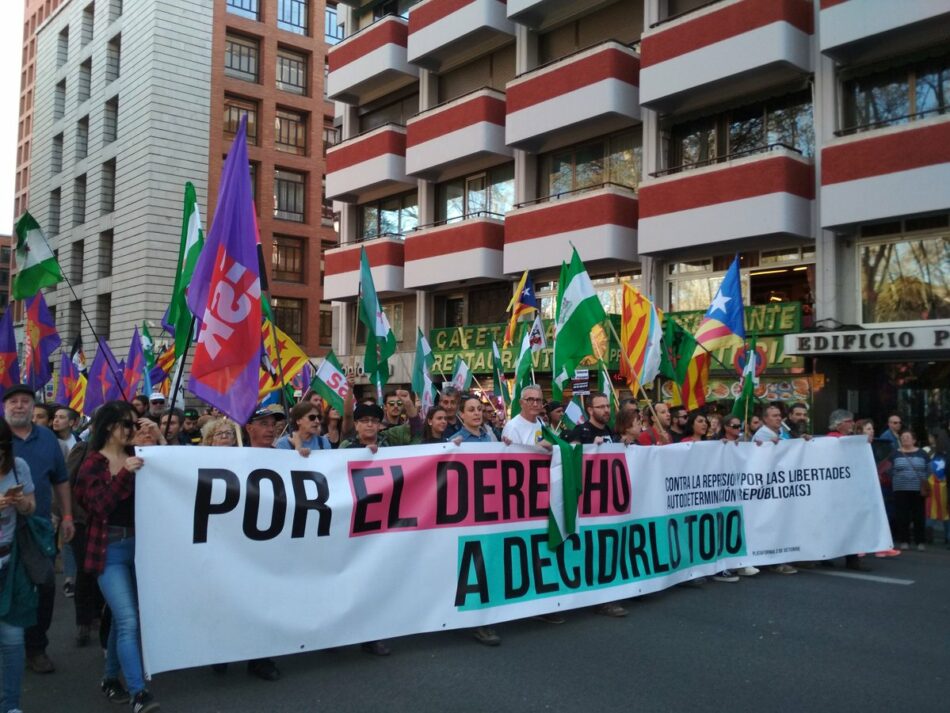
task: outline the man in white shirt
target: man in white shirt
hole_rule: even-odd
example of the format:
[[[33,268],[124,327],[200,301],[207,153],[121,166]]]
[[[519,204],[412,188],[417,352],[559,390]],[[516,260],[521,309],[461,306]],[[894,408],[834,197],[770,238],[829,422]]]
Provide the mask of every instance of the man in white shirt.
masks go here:
[[[56,409],[53,417],[51,426],[59,441],[65,457],[76,443],[77,441],[74,430],[78,421],[78,414],[70,408],[61,406]]]
[[[767,442],[776,442],[781,439],[782,425],[782,411],[778,406],[770,405],[765,408],[762,418],[763,424],[752,436],[753,441],[762,443]]]
[[[542,440],[542,423],[538,417],[543,409],[543,400],[541,386],[531,385],[523,389],[520,400],[521,412],[506,424],[502,432],[502,440],[507,444],[532,445],[551,448],[549,444]]]

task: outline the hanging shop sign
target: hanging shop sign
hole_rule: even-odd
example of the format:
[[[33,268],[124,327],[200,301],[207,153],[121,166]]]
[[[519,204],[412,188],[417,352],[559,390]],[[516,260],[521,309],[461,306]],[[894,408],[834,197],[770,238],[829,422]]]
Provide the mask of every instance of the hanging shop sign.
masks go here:
[[[898,328],[790,334],[784,336],[784,353],[803,356],[820,355],[850,355],[866,353],[878,353],[897,352],[901,353],[931,351],[950,352],[950,323],[945,322],[933,325]]]

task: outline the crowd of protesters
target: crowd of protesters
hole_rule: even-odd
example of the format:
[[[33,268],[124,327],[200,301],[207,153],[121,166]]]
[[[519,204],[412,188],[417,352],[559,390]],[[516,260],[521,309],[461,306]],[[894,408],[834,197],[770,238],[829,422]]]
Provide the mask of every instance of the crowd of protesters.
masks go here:
[[[945,544],[950,542],[946,471],[950,442],[946,428],[933,428],[922,446],[898,414],[890,414],[879,433],[873,421],[840,408],[831,413],[827,429],[810,429],[809,409],[804,403],[770,404],[749,413],[746,420],[712,404],[693,411],[659,402],[642,406],[636,399],[625,399],[614,407],[605,393],[587,395],[581,423],[568,423],[562,402],[544,402],[541,386],[524,387],[520,396],[520,412],[511,419],[489,393],[464,393],[449,384],[425,413],[409,390],[391,389],[380,404],[373,395],[358,401],[349,396],[342,414],[310,392],[288,410],[275,405],[257,411],[241,426],[214,409],[179,409],[167,404],[164,394],[138,395],[130,402],[107,402],[87,425],[67,406],[39,404],[27,386],[12,386],[3,395],[4,417],[0,422],[0,569],[4,595],[0,599],[0,663],[3,679],[0,713],[20,713],[20,692],[25,665],[38,674],[56,670],[46,651],[55,595],[54,579],[34,587],[23,577],[13,536],[19,518],[32,515],[56,527],[62,547],[65,595],[75,602],[76,646],[88,646],[97,623],[105,654],[101,690],[110,702],[130,703],[135,713],[150,713],[160,708],[148,689],[143,671],[135,580],[135,474],[144,464],[133,448],[147,445],[246,446],[295,450],[305,457],[317,450],[377,448],[422,443],[500,443],[552,448],[545,430],[570,443],[590,444],[617,443],[633,447],[707,441],[766,443],[798,438],[864,435],[871,444],[897,549],[874,553],[879,557],[897,556],[913,544],[922,551],[937,531]],[[272,659],[247,661],[248,673],[274,682],[282,675]],[[720,571],[713,580],[730,583],[760,573],[756,567]],[[478,642],[495,647],[502,641],[493,627],[480,627],[472,632]],[[830,561],[780,564],[770,569],[781,574],[795,574],[798,567],[834,566]],[[598,614],[623,617],[628,611],[617,601],[596,607]],[[391,652],[384,641],[363,643],[365,652],[383,657]],[[865,571],[862,552],[846,557],[846,567]],[[537,617],[555,625],[565,620],[558,613]],[[218,674],[227,670],[224,663],[213,667]]]

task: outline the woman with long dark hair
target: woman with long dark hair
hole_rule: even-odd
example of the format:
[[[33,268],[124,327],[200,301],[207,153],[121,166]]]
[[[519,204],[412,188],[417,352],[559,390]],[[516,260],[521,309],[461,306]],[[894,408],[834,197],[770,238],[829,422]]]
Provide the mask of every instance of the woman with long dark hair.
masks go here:
[[[445,432],[448,425],[448,420],[447,413],[444,407],[440,406],[433,406],[428,411],[425,418],[425,423],[422,436],[422,443],[426,444],[437,443],[442,443],[446,441]]]
[[[86,570],[97,574],[99,586],[113,616],[108,649],[115,654],[107,659],[105,676],[101,687],[109,699],[117,702],[130,697],[135,713],[150,713],[160,708],[146,687],[142,663],[134,561],[135,545],[135,475],[144,462],[133,454],[131,446],[136,428],[136,413],[127,402],[114,401],[104,404],[98,411],[92,423],[88,454],[80,468],[75,497],[88,513],[88,532],[84,566]],[[129,692],[122,688],[114,662],[117,658]]]
[[[6,596],[0,612],[0,668],[3,680],[0,710],[6,711],[19,710],[25,658],[24,641],[24,626],[35,622],[35,613],[38,603],[34,587],[27,579],[19,564],[11,561],[11,552],[19,514],[30,515],[35,509],[34,485],[28,465],[23,459],[14,457],[11,429],[5,420],[0,419],[0,508],[0,588],[13,590],[7,607]]]

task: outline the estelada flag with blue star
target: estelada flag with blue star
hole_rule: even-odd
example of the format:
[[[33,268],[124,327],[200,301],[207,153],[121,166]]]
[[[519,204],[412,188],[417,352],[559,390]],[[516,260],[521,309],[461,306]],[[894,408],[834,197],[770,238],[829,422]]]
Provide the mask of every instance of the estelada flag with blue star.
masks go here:
[[[20,374],[15,336],[13,326],[12,303],[9,303],[0,323],[0,397],[11,387],[20,383]]]
[[[710,306],[704,316],[695,335],[697,345],[694,355],[705,352],[743,344],[745,339],[744,320],[744,310],[742,298],[739,268],[739,257],[737,254],[725,276]]]
[[[525,271],[520,279],[515,292],[508,306],[508,310],[511,314],[503,339],[503,347],[506,348],[512,345],[515,337],[516,325],[521,316],[526,315],[538,310],[539,306],[535,292],[533,280],[528,271]]]
[[[47,306],[42,293],[38,293],[26,299],[26,311],[24,345],[24,370],[27,384],[36,391],[42,389],[51,379],[50,357],[61,344],[61,339],[55,327],[55,322]]]

